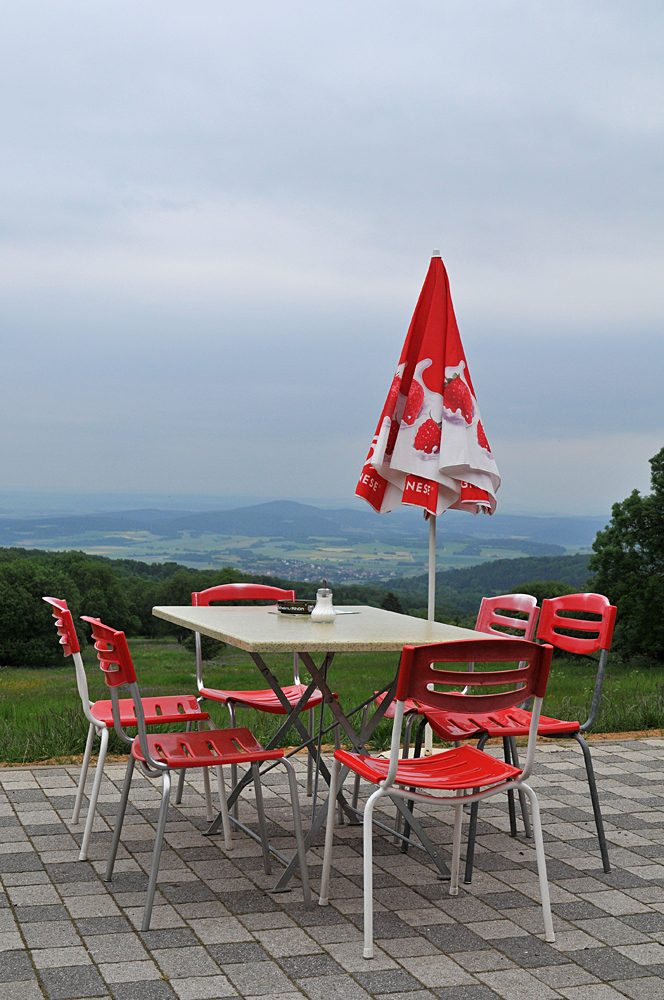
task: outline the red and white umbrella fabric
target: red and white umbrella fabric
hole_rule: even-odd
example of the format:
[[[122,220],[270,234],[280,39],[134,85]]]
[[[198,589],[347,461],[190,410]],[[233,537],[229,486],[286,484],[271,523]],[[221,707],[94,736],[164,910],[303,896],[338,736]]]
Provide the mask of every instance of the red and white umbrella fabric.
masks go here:
[[[432,518],[431,529],[435,531],[433,518],[448,509],[464,509],[476,514],[481,510],[491,514],[495,510],[500,478],[483,425],[454,314],[447,273],[440,256],[435,252],[415,310],[392,384],[356,490],[378,512],[390,511],[403,504],[422,507]]]

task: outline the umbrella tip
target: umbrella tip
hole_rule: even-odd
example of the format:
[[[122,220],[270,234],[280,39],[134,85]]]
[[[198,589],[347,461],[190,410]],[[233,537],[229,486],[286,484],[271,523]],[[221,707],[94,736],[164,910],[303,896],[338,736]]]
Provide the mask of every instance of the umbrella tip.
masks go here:
[[[432,258],[439,258],[441,257],[441,253],[439,249],[434,249],[432,254]]]

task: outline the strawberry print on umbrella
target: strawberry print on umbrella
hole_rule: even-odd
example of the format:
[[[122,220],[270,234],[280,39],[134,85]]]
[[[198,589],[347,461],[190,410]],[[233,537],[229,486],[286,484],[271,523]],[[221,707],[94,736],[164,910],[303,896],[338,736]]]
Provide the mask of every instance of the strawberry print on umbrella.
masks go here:
[[[419,298],[397,368],[356,492],[380,512],[389,511],[402,504],[416,505],[435,516],[450,508],[492,513],[496,506],[495,494],[500,485],[500,477],[481,418],[453,310],[447,273],[439,255],[434,254]]]

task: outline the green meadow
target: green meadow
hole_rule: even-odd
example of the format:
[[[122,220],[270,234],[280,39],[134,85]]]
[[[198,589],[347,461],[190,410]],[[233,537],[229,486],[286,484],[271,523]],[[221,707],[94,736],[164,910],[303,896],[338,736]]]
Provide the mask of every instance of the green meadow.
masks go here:
[[[10,764],[56,759],[65,761],[83,752],[88,728],[81,711],[71,660],[63,660],[63,666],[50,669],[5,668],[0,670],[0,761]],[[644,661],[624,662],[611,655],[596,732],[640,731],[664,726],[664,666]],[[196,691],[194,654],[174,639],[135,639],[128,640],[143,695],[178,694]],[[338,693],[345,712],[364,701],[375,690],[385,687],[396,673],[398,659],[395,654],[376,653],[356,654],[337,654],[330,669],[331,687]],[[583,721],[588,713],[597,663],[589,658],[555,658],[553,663],[544,710],[546,715]],[[221,647],[215,658],[205,664],[204,675],[206,686],[245,689],[262,687],[262,677],[248,654],[230,647]],[[281,718],[239,709],[238,724],[249,726],[264,743],[277,729]],[[92,646],[83,651],[92,700],[109,697]],[[292,656],[275,655],[267,663],[283,684],[292,679]],[[374,735],[372,749],[383,749],[389,744],[390,722],[381,722]],[[205,705],[217,725],[227,725],[227,711],[212,702]],[[109,752],[125,753],[125,747],[112,733]],[[285,746],[299,742],[294,731],[282,741]]]

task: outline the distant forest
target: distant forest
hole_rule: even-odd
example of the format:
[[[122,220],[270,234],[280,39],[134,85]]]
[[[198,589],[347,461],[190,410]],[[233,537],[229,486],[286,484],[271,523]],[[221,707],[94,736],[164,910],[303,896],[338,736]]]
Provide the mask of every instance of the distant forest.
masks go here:
[[[81,613],[96,617],[128,634],[155,637],[173,634],[173,626],[155,618],[151,612],[154,605],[190,605],[191,593],[221,583],[251,580],[295,590],[299,597],[314,597],[318,582],[294,582],[270,576],[250,576],[230,567],[219,570],[197,570],[174,563],[149,564],[135,560],[106,558],[75,551],[51,552],[21,548],[0,548],[0,666],[56,666],[62,662],[56,639],[50,608],[41,599],[44,595],[67,599],[76,621]],[[588,574],[588,556],[541,556],[490,561],[474,567],[437,573],[436,617],[440,620],[472,625],[482,597],[515,590],[532,581],[557,581],[583,591]],[[366,604],[421,615],[427,614],[427,575],[391,580],[382,585],[334,585],[335,604]],[[81,640],[89,640],[81,622]]]

